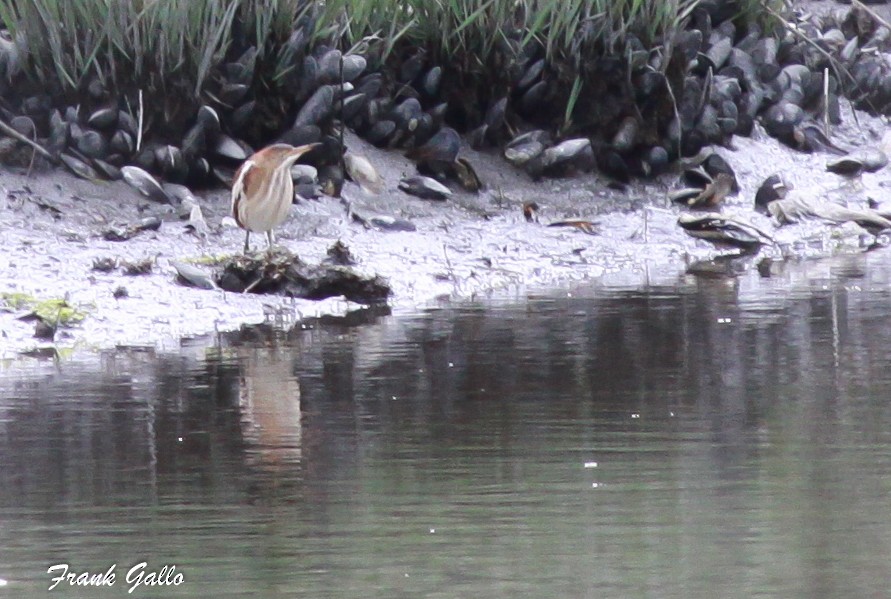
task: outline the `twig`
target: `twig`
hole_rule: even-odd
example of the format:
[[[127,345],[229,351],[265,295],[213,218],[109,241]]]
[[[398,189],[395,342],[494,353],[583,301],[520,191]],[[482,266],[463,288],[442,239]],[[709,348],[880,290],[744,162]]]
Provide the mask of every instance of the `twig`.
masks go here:
[[[54,164],[59,163],[54,156],[42,146],[36,142],[29,139],[10,126],[0,118],[0,131],[19,141],[32,147],[37,152]]]
[[[138,109],[138,124],[137,131],[136,148],[136,152],[140,152],[141,148],[143,129],[144,110],[143,103],[143,93],[141,88],[138,93],[139,106]]]
[[[877,22],[881,25],[886,28],[891,29],[891,23],[890,23],[879,15],[872,9],[868,7],[858,0],[852,0],[852,6],[859,8],[868,14]]]
[[[828,67],[825,67],[823,73],[823,114],[824,134],[828,139],[830,136],[829,107],[830,102],[829,93],[829,71]]]

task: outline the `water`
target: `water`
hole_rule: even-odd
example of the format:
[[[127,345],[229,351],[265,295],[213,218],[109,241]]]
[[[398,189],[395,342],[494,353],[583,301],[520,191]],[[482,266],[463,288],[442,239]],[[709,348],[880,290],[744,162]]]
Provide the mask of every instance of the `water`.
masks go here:
[[[261,328],[217,340],[208,350],[202,340],[186,344],[180,356],[121,349],[98,360],[8,363],[0,373],[0,574],[0,597],[44,596],[53,579],[47,568],[66,562],[73,572],[116,573],[115,586],[96,589],[60,584],[51,594],[67,597],[127,597],[129,567],[146,561],[146,573],[167,566],[167,586],[137,587],[130,596],[153,597],[472,598],[483,597],[880,597],[891,587],[891,376],[889,366],[891,287],[880,256],[791,265],[768,278],[687,278],[674,287],[629,291],[590,289],[530,298],[526,303],[485,302],[397,317],[373,317],[363,327],[329,324],[286,334]]]

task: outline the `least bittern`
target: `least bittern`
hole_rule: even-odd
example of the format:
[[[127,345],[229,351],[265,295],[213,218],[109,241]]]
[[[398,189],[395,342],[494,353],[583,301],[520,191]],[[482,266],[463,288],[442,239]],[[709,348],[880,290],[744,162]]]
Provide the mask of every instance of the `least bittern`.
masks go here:
[[[246,160],[235,174],[232,189],[232,215],[239,226],[246,230],[244,252],[248,253],[250,232],[265,232],[270,250],[274,242],[273,229],[281,224],[287,217],[294,199],[294,189],[290,169],[299,158],[318,144],[312,144],[295,147],[285,144],[274,144],[255,153]]]

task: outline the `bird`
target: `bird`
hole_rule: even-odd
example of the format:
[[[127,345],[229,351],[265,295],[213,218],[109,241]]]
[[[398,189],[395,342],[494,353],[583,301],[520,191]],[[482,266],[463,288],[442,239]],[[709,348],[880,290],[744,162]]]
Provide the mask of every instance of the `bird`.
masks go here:
[[[250,232],[265,232],[267,239],[267,249],[271,249],[274,241],[273,229],[281,224],[288,216],[294,197],[294,189],[290,169],[300,157],[319,144],[309,144],[296,147],[285,144],[273,144],[254,153],[243,163],[234,176],[231,197],[231,207],[232,215],[238,225],[246,231],[244,253],[249,252]]]

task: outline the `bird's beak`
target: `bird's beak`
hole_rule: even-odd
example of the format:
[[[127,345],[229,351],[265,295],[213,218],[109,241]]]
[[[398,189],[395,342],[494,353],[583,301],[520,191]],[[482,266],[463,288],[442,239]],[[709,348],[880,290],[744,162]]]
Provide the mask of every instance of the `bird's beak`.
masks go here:
[[[317,142],[296,147],[289,152],[289,156],[297,158],[322,145],[321,143]]]

